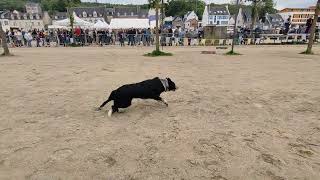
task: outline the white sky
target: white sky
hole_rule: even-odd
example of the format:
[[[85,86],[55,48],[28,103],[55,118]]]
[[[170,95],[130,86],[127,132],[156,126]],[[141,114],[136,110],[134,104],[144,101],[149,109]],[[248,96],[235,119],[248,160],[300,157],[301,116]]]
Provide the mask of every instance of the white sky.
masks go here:
[[[277,8],[280,9],[287,7],[306,7],[311,6],[316,4],[316,0],[275,0],[276,2]],[[115,3],[120,4],[143,4],[147,2],[149,0],[97,0],[99,2]],[[208,2],[219,3],[225,3],[231,0],[205,0],[208,4]],[[96,0],[82,0],[84,2],[96,2]]]

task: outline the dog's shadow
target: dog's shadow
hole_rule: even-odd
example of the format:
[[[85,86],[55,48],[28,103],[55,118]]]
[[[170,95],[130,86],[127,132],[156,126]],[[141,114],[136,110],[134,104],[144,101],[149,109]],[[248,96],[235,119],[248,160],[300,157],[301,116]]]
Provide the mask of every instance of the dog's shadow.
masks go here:
[[[119,112],[112,114],[112,117],[121,117],[119,116],[133,117],[138,115],[140,117],[137,119],[140,119],[148,116],[152,114],[157,112],[161,112],[168,108],[169,107],[160,102],[155,101],[151,100],[137,100],[133,101],[131,106],[122,110],[120,107]],[[109,110],[111,109],[111,106],[109,106],[103,110],[102,111],[107,115]]]

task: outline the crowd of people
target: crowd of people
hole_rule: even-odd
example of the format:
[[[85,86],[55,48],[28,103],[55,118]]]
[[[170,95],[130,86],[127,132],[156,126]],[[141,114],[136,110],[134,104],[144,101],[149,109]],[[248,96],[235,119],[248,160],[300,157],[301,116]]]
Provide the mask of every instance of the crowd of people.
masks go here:
[[[155,38],[155,31],[150,29],[134,29],[134,28],[123,30],[125,29],[113,30],[95,30],[83,29],[78,27],[72,30],[68,29],[37,30],[37,29],[28,31],[16,29],[13,29],[9,31],[6,31],[6,35],[8,44],[12,47],[49,47],[53,45],[56,46],[68,46],[73,45],[82,46],[95,45],[102,46],[106,45],[135,46],[150,46],[154,44]],[[198,30],[196,31],[186,31],[179,29],[173,30],[170,28],[166,28],[159,31],[161,45],[165,46],[180,45],[184,45],[183,41],[186,37],[189,45],[191,45],[191,39],[196,38],[201,38],[203,35],[203,31]]]
[[[135,46],[150,46],[154,44],[155,40],[155,30],[150,28],[146,29],[135,29],[133,28],[129,29],[107,30],[94,30],[84,29],[77,27],[74,29],[62,29],[40,30],[35,29],[29,31],[14,29],[6,32],[7,41],[11,47],[39,47],[62,46],[66,47],[71,45],[84,46],[95,45],[102,46],[106,45]],[[204,30],[200,27],[195,30],[185,30],[181,28],[174,29],[170,28],[163,28],[159,30],[160,38],[160,42],[162,46],[172,46],[195,45],[199,44],[204,37]],[[291,16],[285,22],[283,27],[276,32],[268,33],[271,34],[284,34],[284,35],[292,33],[297,34],[306,33],[306,34],[310,33],[312,22],[312,18],[308,19],[306,25],[297,27],[291,27]],[[253,32],[248,28],[240,28],[237,35],[239,40],[239,44],[244,44],[244,39],[251,37],[253,35],[255,39],[259,39],[261,34],[265,33],[260,28],[256,28]],[[232,38],[231,34],[229,38]]]

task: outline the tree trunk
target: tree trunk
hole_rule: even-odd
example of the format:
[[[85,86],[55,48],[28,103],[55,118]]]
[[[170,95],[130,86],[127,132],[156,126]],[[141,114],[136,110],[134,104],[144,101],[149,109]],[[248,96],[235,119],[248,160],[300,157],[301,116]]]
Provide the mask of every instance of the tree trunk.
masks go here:
[[[8,46],[5,32],[3,30],[2,25],[0,20],[0,35],[2,43],[3,49],[4,49],[4,53],[1,55],[7,56],[11,55],[10,54]]]
[[[315,36],[316,26],[320,11],[320,0],[318,0],[316,6],[315,14],[311,28],[311,32],[310,33],[308,45],[307,49],[306,54],[311,54],[312,52],[312,48],[314,41]]]
[[[251,29],[250,36],[252,39],[251,38],[251,43],[255,43],[254,36],[254,29],[257,17],[257,0],[253,0],[253,5],[252,14],[252,18]]]
[[[234,46],[236,41],[237,35],[237,23],[240,9],[239,4],[239,0],[237,0],[236,4],[238,9],[236,14],[235,17],[235,21],[233,33],[233,39],[231,52],[234,52]]]
[[[156,7],[156,28],[155,26],[156,34],[156,51],[160,51],[159,38],[159,4],[157,4]]]

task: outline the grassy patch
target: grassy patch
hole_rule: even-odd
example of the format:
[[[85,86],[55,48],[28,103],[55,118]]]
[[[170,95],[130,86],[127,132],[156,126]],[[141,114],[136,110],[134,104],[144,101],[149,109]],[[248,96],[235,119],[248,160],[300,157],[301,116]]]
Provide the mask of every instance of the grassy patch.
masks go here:
[[[172,56],[173,54],[172,53],[168,53],[160,51],[157,51],[155,50],[150,53],[145,54],[144,56],[152,57],[163,56]]]
[[[82,45],[74,43],[70,44],[68,44],[67,47],[82,47]]]
[[[304,51],[298,54],[310,55],[314,55],[314,53],[312,52]]]
[[[10,53],[9,55],[5,55],[3,52],[2,54],[0,54],[1,57],[9,57],[14,55]]]
[[[242,54],[234,52],[235,51],[230,51],[225,54],[226,55],[242,55]]]

